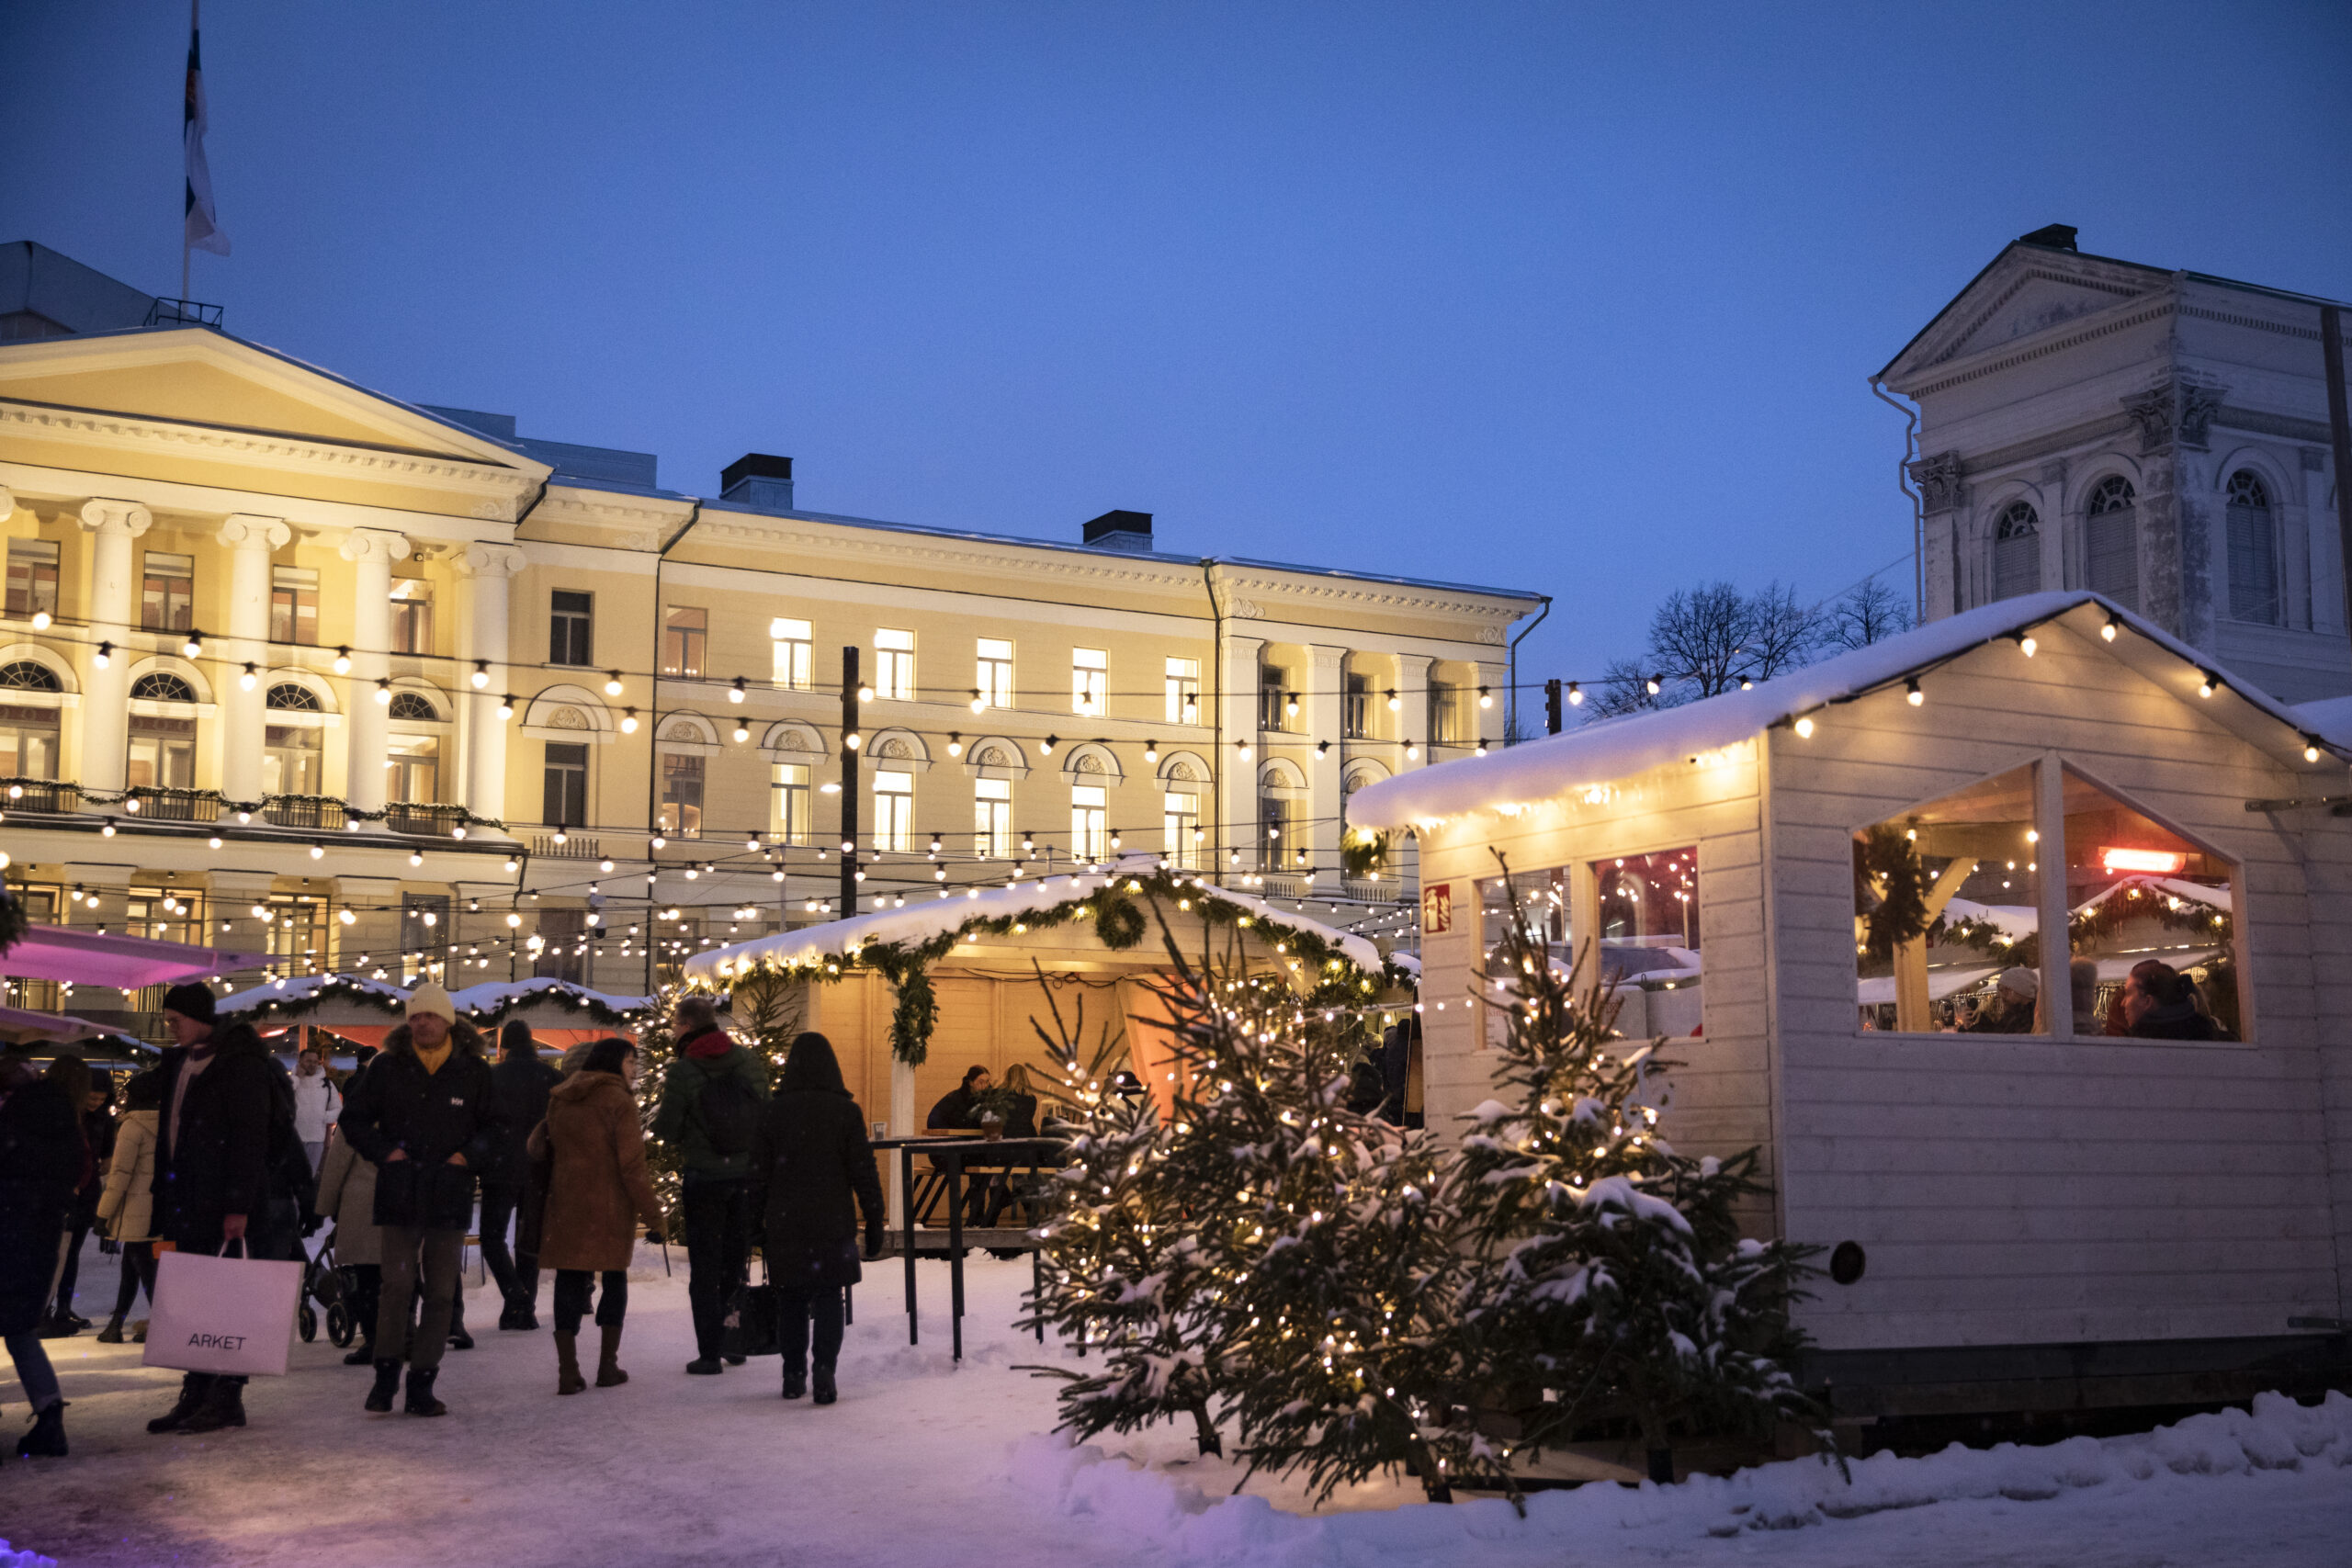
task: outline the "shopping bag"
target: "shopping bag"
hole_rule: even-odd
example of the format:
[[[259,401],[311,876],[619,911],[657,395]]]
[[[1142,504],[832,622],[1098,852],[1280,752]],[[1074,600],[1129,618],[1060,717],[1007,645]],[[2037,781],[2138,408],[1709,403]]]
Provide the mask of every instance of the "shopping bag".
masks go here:
[[[746,1284],[739,1287],[722,1319],[722,1354],[729,1357],[751,1357],[780,1354],[780,1314],[775,1287],[771,1284]]]
[[[160,1255],[142,1364],[205,1373],[242,1375],[285,1375],[303,1275],[303,1264],[172,1250]]]

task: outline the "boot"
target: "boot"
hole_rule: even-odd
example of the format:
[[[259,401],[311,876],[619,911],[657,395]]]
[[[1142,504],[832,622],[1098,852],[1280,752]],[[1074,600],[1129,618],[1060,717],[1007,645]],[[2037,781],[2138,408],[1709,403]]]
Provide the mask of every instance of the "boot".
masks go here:
[[[447,1414],[447,1406],[434,1396],[434,1386],[438,1368],[412,1368],[407,1374],[404,1409],[408,1414],[420,1416],[440,1416]]]
[[[58,1338],[73,1337],[80,1331],[76,1320],[71,1314],[60,1314],[43,1320],[38,1329],[38,1337],[44,1339]]]
[[[107,1325],[96,1336],[97,1343],[119,1344],[125,1342],[123,1314],[116,1314],[111,1316]]]
[[[180,1430],[203,1403],[210,1380],[210,1375],[190,1372],[185,1374],[176,1403],[169,1412],[147,1423],[147,1431],[159,1435]]]
[[[582,1374],[577,1355],[577,1335],[559,1332],[553,1337],[559,1361],[559,1395],[575,1394],[584,1390],[587,1384]]]
[[[374,1382],[363,1407],[370,1413],[390,1413],[399,1386],[402,1362],[399,1358],[375,1359],[374,1364]]]
[[[139,1319],[131,1325],[130,1343],[144,1344],[147,1340],[149,1319]]]
[[[520,1331],[526,1326],[524,1311],[516,1298],[509,1296],[504,1303],[497,1325],[500,1331]]]
[[[817,1405],[829,1405],[836,1402],[838,1396],[833,1366],[820,1362],[815,1367],[812,1377],[813,1393],[812,1403]]]
[[[66,1402],[59,1400],[36,1415],[30,1428],[20,1439],[16,1451],[22,1458],[45,1457],[64,1458],[69,1453],[61,1414]]]
[[[595,1383],[599,1388],[617,1386],[629,1381],[628,1373],[618,1366],[616,1358],[623,1329],[622,1324],[599,1325],[601,1332],[601,1348]]]
[[[783,1370],[782,1397],[787,1400],[801,1398],[807,1393],[807,1376],[805,1366],[787,1361]]]
[[[193,1434],[206,1433],[230,1427],[242,1427],[246,1425],[246,1416],[242,1405],[243,1382],[232,1377],[220,1376],[214,1378],[204,1404],[185,1421],[181,1430]]]
[[[353,1366],[369,1365],[376,1359],[373,1340],[362,1341],[343,1357],[343,1364]]]

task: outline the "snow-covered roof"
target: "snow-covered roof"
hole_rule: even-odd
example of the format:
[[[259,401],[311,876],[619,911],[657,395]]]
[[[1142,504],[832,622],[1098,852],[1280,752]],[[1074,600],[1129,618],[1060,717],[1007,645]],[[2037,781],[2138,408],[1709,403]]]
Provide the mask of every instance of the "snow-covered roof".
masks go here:
[[[1148,874],[1156,862],[1104,874],[1082,874],[1023,881],[1006,887],[967,889],[962,894],[816,925],[705,951],[687,959],[684,975],[690,981],[718,987],[743,960],[783,967],[806,964],[875,943],[917,944],[959,929],[965,922],[1045,910],[1137,874]],[[1329,926],[1243,892],[1211,886],[1207,894],[1272,922],[1317,936],[1362,969],[1376,976],[1382,969],[1382,957],[1372,941]]]
[[[1348,801],[1348,824],[1367,829],[1398,829],[1475,811],[1544,799],[1611,782],[1736,745],[1772,727],[1918,673],[1986,644],[2075,614],[2078,630],[2094,638],[2109,615],[2136,636],[2109,644],[2122,658],[2152,646],[2188,671],[2217,669],[2211,660],[2157,626],[2086,591],[2065,591],[2018,596],[1973,609],[1774,678],[1755,686],[1678,706],[1596,722],[1577,730],[1396,775],[1355,792]],[[2230,691],[2256,714],[2277,724],[2256,726],[2282,753],[2297,735],[2318,733],[2311,722],[2245,681],[2225,675]],[[2319,734],[2323,742],[2352,755],[2352,734]],[[2233,703],[2214,712],[2229,723],[2241,705]]]
[[[2352,694],[2304,703],[2290,709],[2305,728],[2338,749],[2352,750]]]
[[[552,976],[537,976],[517,981],[483,983],[451,993],[452,1003],[460,1012],[484,1013],[529,1001],[534,998],[553,993],[595,1003],[622,1013],[652,1010],[660,1004],[656,997],[604,993]]]
[[[272,1004],[312,998],[331,986],[336,990],[371,995],[395,1002],[405,1002],[408,990],[387,983],[355,976],[332,974],[282,978],[220,998],[215,1006],[217,1015],[254,1011]]]

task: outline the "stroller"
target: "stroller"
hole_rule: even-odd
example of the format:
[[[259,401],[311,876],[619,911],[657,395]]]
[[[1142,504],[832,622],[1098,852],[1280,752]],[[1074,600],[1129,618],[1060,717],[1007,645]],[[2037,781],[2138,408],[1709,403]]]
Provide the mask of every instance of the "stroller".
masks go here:
[[[320,1244],[316,1255],[306,1258],[301,1302],[299,1310],[299,1331],[304,1343],[316,1340],[322,1310],[329,1340],[338,1348],[348,1348],[356,1337],[356,1325],[350,1306],[351,1280],[334,1261],[335,1233],[330,1230]]]

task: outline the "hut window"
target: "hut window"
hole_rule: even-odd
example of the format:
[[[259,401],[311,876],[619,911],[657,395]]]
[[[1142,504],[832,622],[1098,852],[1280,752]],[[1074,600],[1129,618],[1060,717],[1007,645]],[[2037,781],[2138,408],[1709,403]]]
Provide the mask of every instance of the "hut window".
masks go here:
[[[808,844],[811,829],[808,768],[806,764],[778,763],[773,765],[771,830],[783,843],[793,845]]]
[[[1010,858],[1012,852],[1010,781],[982,778],[975,780],[974,855],[983,860]]]
[[[1624,1003],[1617,1027],[1628,1034],[1692,1035],[1700,1030],[1700,919],[1696,851],[1694,846],[1595,861],[1590,868],[1595,880],[1602,978],[1619,985]],[[1634,1011],[1637,998],[1642,1010],[1638,1018]]]
[[[2040,844],[2036,831],[2033,768],[2028,765],[1972,785],[1856,833],[1854,852],[1854,936],[1862,1028],[1908,1032],[2033,1032],[2040,980]]]
[[[1104,787],[1075,784],[1071,790],[1071,851],[1074,857],[1081,861],[1099,862],[1108,857],[1108,840]]]
[[[2243,1040],[2245,1035],[2236,951],[2233,866],[2227,860],[2165,827],[2069,769],[2064,772],[2064,854],[2075,1035]]]
[[[1995,598],[2005,599],[2038,592],[2041,586],[2039,516],[2031,504],[2019,500],[2006,507],[1996,521],[1994,547]]]
[[[1171,792],[1163,796],[1164,855],[1178,869],[1198,870],[1202,863],[1199,795],[1193,793]]]
[[[872,843],[877,852],[911,852],[912,841],[912,773],[901,771],[877,770],[873,776],[874,818]]]

